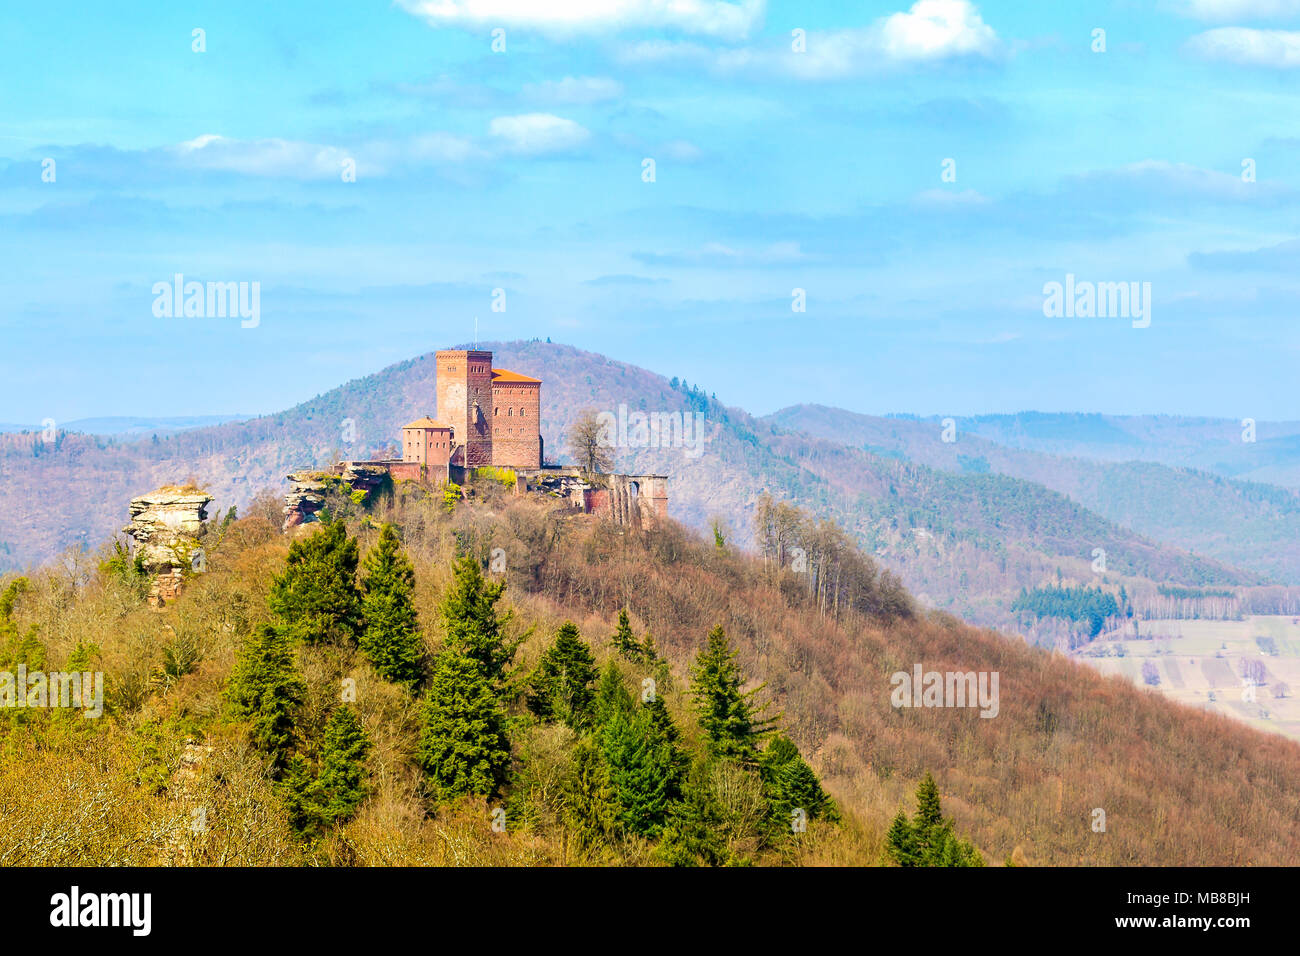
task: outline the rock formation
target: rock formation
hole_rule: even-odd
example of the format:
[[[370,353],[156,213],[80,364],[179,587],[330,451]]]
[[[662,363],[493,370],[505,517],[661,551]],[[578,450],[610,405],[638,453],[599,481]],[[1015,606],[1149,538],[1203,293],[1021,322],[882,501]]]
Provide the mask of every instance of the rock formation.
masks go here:
[[[175,599],[187,572],[204,571],[204,558],[198,539],[207,516],[206,508],[213,500],[212,496],[195,487],[166,486],[151,493],[132,499],[130,506],[131,523],[121,530],[136,542],[135,556],[147,573],[153,576],[149,597],[150,605],[158,608]]]
[[[340,462],[329,472],[313,471],[296,472],[287,476],[291,488],[285,497],[283,530],[287,531],[296,526],[316,520],[316,515],[326,503],[326,497],[331,490],[338,490],[362,503],[389,478],[390,470],[384,463]]]

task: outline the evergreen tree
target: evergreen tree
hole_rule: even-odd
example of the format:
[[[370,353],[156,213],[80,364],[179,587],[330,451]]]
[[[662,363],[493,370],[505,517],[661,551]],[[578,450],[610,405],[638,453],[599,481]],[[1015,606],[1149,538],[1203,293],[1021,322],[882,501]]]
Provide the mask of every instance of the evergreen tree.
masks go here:
[[[718,626],[709,633],[706,647],[698,656],[692,668],[690,690],[694,699],[700,725],[706,737],[710,754],[748,764],[757,762],[757,741],[770,732],[774,719],[761,719],[761,709],[755,710],[752,700],[761,687],[747,692],[742,690],[745,680],[722,627]]]
[[[595,857],[618,835],[620,810],[609,775],[609,770],[599,747],[587,740],[580,740],[574,748],[570,760],[570,767],[563,786],[563,813],[566,829],[573,842],[575,850],[584,856]]]
[[[594,722],[597,727],[602,726],[616,714],[630,714],[634,709],[634,702],[624,683],[621,672],[614,660],[610,659],[602,672],[597,690],[594,708]]]
[[[384,524],[376,547],[367,555],[364,564],[365,575],[361,584],[361,613],[364,627],[360,640],[361,649],[374,668],[386,679],[414,691],[421,680],[425,651],[413,600],[415,581],[415,573],[410,561],[402,551],[395,529],[391,524]]]
[[[650,837],[657,835],[664,825],[669,807],[677,795],[670,791],[671,771],[669,750],[649,734],[650,722],[646,711],[615,711],[600,731],[600,750],[609,769],[609,777],[619,810],[619,821],[628,832]]]
[[[681,736],[661,697],[657,696],[643,704],[642,708],[646,718],[646,736],[657,749],[659,763],[665,778],[666,790],[671,800],[679,800],[684,789],[690,762],[689,758],[680,745]]]
[[[466,794],[496,795],[507,779],[511,754],[506,732],[506,714],[479,661],[453,650],[445,650],[433,658],[427,697],[422,712],[422,728],[416,759],[425,773],[436,801],[444,802]]]
[[[497,616],[496,605],[505,590],[505,582],[490,583],[484,577],[477,561],[467,555],[454,563],[452,584],[440,608],[446,631],[446,648],[474,660],[494,691],[505,687],[505,668],[513,659],[518,643],[507,640],[503,632],[512,615]]]
[[[795,810],[803,810],[808,819],[839,820],[839,814],[832,799],[826,794],[813,770],[802,757],[795,745],[782,735],[778,735],[761,754],[759,765],[765,791],[773,807],[774,821],[778,830],[789,831]]]
[[[309,644],[326,642],[346,644],[355,643],[360,632],[360,599],[356,581],[358,550],[357,541],[349,537],[342,521],[332,521],[308,538],[296,541],[291,545],[284,574],[275,577],[269,599],[270,608],[283,624],[292,629],[294,635]]]
[[[285,805],[289,824],[294,833],[309,840],[314,839],[319,835],[323,825],[322,813],[323,799],[320,783],[307,759],[296,752],[287,762],[283,775],[279,783],[280,792]]]
[[[639,661],[643,655],[643,649],[637,641],[631,627],[628,611],[625,607],[619,612],[616,630],[611,639],[612,645],[619,655],[630,661]]]
[[[322,800],[321,817],[327,824],[338,824],[350,819],[367,794],[365,760],[371,746],[355,710],[350,706],[342,705],[332,713],[326,727],[321,748],[321,764],[319,783]]]
[[[985,865],[982,857],[972,844],[956,836],[952,820],[943,817],[937,785],[928,771],[916,790],[917,810],[910,823],[901,811],[891,827],[887,843],[890,855],[899,866],[944,866],[979,867]]]
[[[306,696],[306,685],[299,674],[289,638],[281,627],[269,623],[263,625],[241,648],[226,691],[226,698],[234,718],[250,721],[250,736],[255,747],[270,757],[273,774],[278,775],[286,766],[293,742],[296,713]]]
[[[913,867],[921,865],[915,832],[905,812],[900,810],[893,821],[887,835],[887,849],[893,860],[901,867]]]
[[[587,644],[582,640],[577,627],[567,620],[558,630],[554,641],[543,655],[532,677],[532,691],[526,699],[530,710],[543,719],[562,721],[575,729],[586,726],[593,718],[595,695],[593,685],[597,676],[595,661]]]
[[[690,768],[682,798],[672,805],[665,828],[655,852],[660,859],[672,866],[721,865],[728,861],[728,851],[722,836],[723,813],[713,790],[710,766],[706,761],[698,760]]]

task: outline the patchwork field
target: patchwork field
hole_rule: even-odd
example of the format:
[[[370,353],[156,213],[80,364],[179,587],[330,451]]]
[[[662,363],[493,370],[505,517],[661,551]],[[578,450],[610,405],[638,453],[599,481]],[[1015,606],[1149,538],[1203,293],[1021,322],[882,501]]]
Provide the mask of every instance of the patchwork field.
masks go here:
[[[1120,674],[1136,684],[1150,686],[1174,700],[1231,715],[1257,728],[1300,739],[1300,664],[1300,618],[1288,616],[1254,616],[1238,621],[1184,620],[1157,620],[1138,622],[1136,636],[1131,624],[1124,633],[1112,632],[1079,649],[1074,655],[1105,674]]]

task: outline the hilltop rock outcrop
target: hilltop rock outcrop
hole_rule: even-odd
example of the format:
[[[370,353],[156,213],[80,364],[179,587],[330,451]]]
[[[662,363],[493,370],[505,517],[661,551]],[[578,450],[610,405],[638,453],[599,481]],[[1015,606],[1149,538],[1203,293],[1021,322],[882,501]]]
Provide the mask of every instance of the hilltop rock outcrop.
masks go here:
[[[133,539],[136,545],[135,556],[145,571],[153,577],[149,598],[150,606],[161,607],[177,596],[187,570],[197,572],[205,569],[204,557],[198,539],[207,518],[207,507],[214,499],[206,492],[194,487],[166,486],[148,494],[134,498],[130,505],[131,522],[121,530]]]

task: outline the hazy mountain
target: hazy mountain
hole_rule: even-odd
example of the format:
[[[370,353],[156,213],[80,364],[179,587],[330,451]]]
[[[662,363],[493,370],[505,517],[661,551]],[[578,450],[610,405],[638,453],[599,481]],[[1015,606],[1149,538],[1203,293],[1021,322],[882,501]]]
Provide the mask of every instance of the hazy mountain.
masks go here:
[[[1142,460],[1121,462],[1088,460],[1005,445],[965,430],[959,421],[951,442],[944,441],[941,421],[869,416],[823,406],[801,405],[779,411],[765,419],[779,427],[835,441],[882,456],[893,457],[960,474],[998,474],[1024,479],[1065,494],[1091,511],[1152,539],[1264,575],[1279,583],[1300,584],[1300,491],[1260,483],[1230,480],[1216,474]],[[1161,435],[1202,434],[1209,428],[1154,424],[1138,439],[1141,419],[1123,419],[1127,431],[1099,416],[1023,416],[1037,427],[1035,441],[1047,442],[1052,435],[1090,436],[1093,441],[1060,442],[1074,449],[1127,447],[1153,454]],[[1003,438],[1016,434],[1009,426],[991,430]]]
[[[1254,441],[1249,441],[1243,420],[1159,415],[1127,416],[1075,413],[1024,412],[1011,415],[985,415],[955,419],[959,432],[978,435],[1008,447],[1109,461],[1151,461],[1175,467],[1195,468],[1238,479],[1267,482],[1290,487],[1300,487],[1300,421],[1255,422]],[[925,420],[937,426],[943,416],[933,416]]]
[[[76,433],[107,436],[160,434],[181,431],[245,419],[251,416],[241,414],[180,416],[170,417],[141,417],[125,416],[85,418],[56,424],[59,429]],[[40,432],[45,427],[41,424],[26,424],[0,423],[0,432]]]

